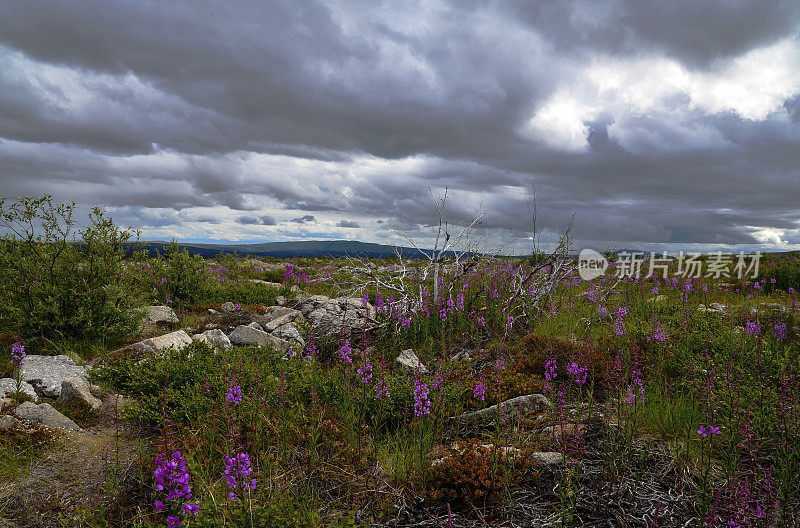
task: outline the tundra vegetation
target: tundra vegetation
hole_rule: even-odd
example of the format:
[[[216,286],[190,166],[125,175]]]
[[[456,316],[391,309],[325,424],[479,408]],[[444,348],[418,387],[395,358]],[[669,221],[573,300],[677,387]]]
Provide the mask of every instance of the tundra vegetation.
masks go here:
[[[600,279],[581,281],[567,255],[568,237],[549,255],[538,249],[530,259],[440,253],[417,259],[270,259],[228,256],[206,261],[175,246],[158,257],[129,250],[136,234],[119,228],[98,209],[87,226],[74,237],[74,208],[43,197],[0,202],[0,222],[7,233],[0,243],[0,377],[11,380],[0,418],[0,517],[12,526],[156,527],[475,526],[797,526],[800,521],[800,350],[797,319],[800,259],[794,254],[762,256],[758,277],[680,276],[674,265],[663,275],[616,278],[617,261]],[[33,358],[58,355],[86,371],[87,380],[64,381],[56,399],[45,381],[30,384]],[[76,427],[44,426],[29,412],[44,409],[47,401]],[[451,242],[444,224],[441,241]]]

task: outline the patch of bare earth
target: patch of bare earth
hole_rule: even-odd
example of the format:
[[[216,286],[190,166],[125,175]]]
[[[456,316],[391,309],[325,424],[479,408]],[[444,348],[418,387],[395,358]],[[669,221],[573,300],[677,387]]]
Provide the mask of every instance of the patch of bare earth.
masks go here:
[[[99,423],[79,431],[51,430],[55,440],[53,446],[31,464],[29,471],[19,475],[15,481],[0,483],[0,528],[41,528],[79,526],[76,521],[84,511],[96,508],[102,499],[104,483],[110,471],[117,467],[117,473],[123,481],[134,473],[137,447],[141,443],[140,435],[118,419],[117,412],[121,402],[116,395],[110,395],[103,399],[103,405],[98,411]]]

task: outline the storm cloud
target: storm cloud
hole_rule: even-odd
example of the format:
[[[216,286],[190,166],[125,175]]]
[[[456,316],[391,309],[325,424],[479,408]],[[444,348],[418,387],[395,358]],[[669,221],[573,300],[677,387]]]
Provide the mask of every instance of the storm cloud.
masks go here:
[[[122,224],[141,228],[143,239],[260,241],[296,238],[351,238],[379,242],[399,241],[395,228],[423,238],[438,219],[432,198],[448,193],[446,212],[453,223],[465,222],[484,209],[480,230],[497,241],[524,240],[531,230],[530,205],[534,194],[545,232],[553,236],[573,219],[578,244],[604,246],[800,248],[800,6],[799,2],[611,0],[464,2],[200,2],[136,3],[107,0],[65,2],[32,0],[0,4],[0,184],[3,197],[47,193],[83,206],[102,205]],[[297,232],[313,224],[314,232]]]

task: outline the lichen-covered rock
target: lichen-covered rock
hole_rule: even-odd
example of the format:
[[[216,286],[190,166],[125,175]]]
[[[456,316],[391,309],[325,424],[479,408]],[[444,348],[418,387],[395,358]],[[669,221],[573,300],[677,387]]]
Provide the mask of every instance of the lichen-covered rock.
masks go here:
[[[286,341],[261,330],[256,329],[245,325],[237,327],[228,337],[231,343],[238,346],[250,346],[273,347],[282,351],[287,351],[289,343]]]
[[[229,339],[221,329],[209,329],[200,334],[196,334],[192,336],[193,341],[198,341],[203,342],[214,348],[219,348],[223,350],[228,350],[232,345]]]
[[[416,355],[412,349],[407,349],[400,352],[394,363],[396,369],[412,373],[418,373],[423,374],[429,372],[425,366]]]
[[[305,348],[305,341],[297,329],[291,323],[287,323],[271,331],[271,334],[281,339],[295,343],[301,348]]]
[[[547,398],[541,394],[531,394],[510,399],[489,407],[477,411],[466,413],[450,419],[451,425],[455,425],[461,428],[468,427],[484,427],[496,422],[499,419],[520,419],[531,413],[546,410],[552,405]]]
[[[249,281],[250,283],[257,284],[272,288],[281,288],[284,286],[280,283],[270,282],[259,279],[250,279]]]
[[[16,393],[17,389],[16,380],[11,378],[0,379],[0,398],[6,396],[10,396]],[[20,387],[21,392],[25,395],[33,399],[34,401],[38,399],[38,396],[33,386],[29,383],[25,381],[22,381]]]
[[[62,383],[65,379],[86,379],[87,372],[84,367],[76,365],[74,361],[66,355],[52,356],[30,355],[23,359],[20,371],[21,378],[31,384],[39,396],[54,398],[60,397]]]
[[[177,331],[143,340],[121,348],[115,351],[115,354],[136,357],[157,353],[161,350],[172,348],[179,350],[192,343],[192,338],[182,329]]]
[[[179,319],[173,309],[164,305],[160,305],[158,306],[149,306],[145,308],[147,312],[142,324],[145,325],[155,325],[162,324],[167,325],[179,323]]]
[[[26,420],[37,422],[48,427],[76,430],[80,429],[78,425],[70,419],[59,412],[49,404],[45,403],[38,405],[31,402],[24,402],[16,408],[15,412],[17,416]]]
[[[93,410],[99,409],[102,404],[101,400],[92,395],[89,383],[85,380],[81,379],[68,379],[63,382],[60,395],[59,400],[67,403],[71,402],[81,404]]]
[[[21,422],[17,419],[12,416],[7,414],[0,416],[0,430],[7,431],[21,427]]]
[[[221,305],[221,311],[224,313],[228,313],[236,311],[236,305],[232,302],[228,301],[230,302],[226,302]]]

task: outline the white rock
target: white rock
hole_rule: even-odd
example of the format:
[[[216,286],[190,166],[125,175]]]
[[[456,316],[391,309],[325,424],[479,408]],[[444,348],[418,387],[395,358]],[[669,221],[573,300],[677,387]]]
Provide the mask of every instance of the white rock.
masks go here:
[[[28,420],[37,422],[49,427],[60,428],[75,430],[81,429],[73,421],[59,412],[49,404],[45,403],[37,405],[31,402],[24,402],[16,408],[15,413],[21,418]]]
[[[94,410],[100,409],[102,402],[92,395],[89,383],[82,379],[68,379],[63,382],[60,395],[59,400],[66,403],[73,402],[78,402]]]
[[[17,392],[16,380],[9,378],[4,378],[0,380],[0,398],[8,395],[10,396]],[[22,380],[20,388],[21,392],[36,401],[38,398],[37,394],[33,386],[29,383]]]
[[[150,306],[146,307],[147,313],[143,322],[144,325],[171,324],[175,324],[179,323],[179,319],[173,309],[167,306],[162,305],[158,306]]]
[[[274,347],[282,351],[288,350],[288,342],[281,339],[261,330],[256,329],[246,325],[239,326],[228,336],[231,343],[240,346],[247,346],[254,345],[264,347]]]
[[[179,330],[174,332],[144,340],[157,350],[167,349],[173,346],[177,351],[192,343],[191,337],[183,330]]]
[[[52,356],[29,355],[23,359],[20,372],[22,379],[29,382],[34,388],[39,396],[55,398],[60,397],[61,387],[64,380],[73,378],[86,379],[87,372],[84,367],[76,365],[74,361],[66,355]]]
[[[423,374],[428,372],[427,368],[421,362],[412,349],[407,349],[402,351],[401,351],[395,361],[395,368],[407,372],[418,372]]]

